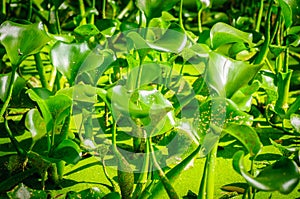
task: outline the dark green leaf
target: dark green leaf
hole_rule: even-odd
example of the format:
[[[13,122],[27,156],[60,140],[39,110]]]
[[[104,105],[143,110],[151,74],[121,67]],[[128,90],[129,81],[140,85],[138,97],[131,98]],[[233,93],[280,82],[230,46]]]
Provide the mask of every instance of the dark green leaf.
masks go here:
[[[278,191],[283,194],[288,194],[293,191],[299,182],[300,176],[298,167],[296,163],[290,159],[286,158],[283,158],[277,161],[273,164],[262,169],[256,177],[254,177],[248,173],[244,165],[244,151],[238,151],[233,158],[233,166],[235,170],[243,176],[250,185],[259,190],[266,191]]]
[[[57,159],[64,160],[66,163],[71,164],[75,164],[79,161],[81,157],[80,154],[81,150],[79,146],[74,141],[66,139],[67,140],[64,140],[53,150],[52,157]]]
[[[10,81],[11,73],[6,74],[0,75],[0,100],[4,101],[7,97],[8,91],[8,85]],[[22,89],[25,88],[25,80],[17,75],[15,75],[14,86],[13,90],[13,94],[14,98],[18,97]]]
[[[46,43],[50,41],[50,38],[45,31],[42,23],[32,24],[27,25],[19,24],[10,21],[6,21],[0,25],[0,40],[2,44],[5,48],[9,58],[13,66],[18,66],[22,61],[25,58],[29,55],[37,53]]]

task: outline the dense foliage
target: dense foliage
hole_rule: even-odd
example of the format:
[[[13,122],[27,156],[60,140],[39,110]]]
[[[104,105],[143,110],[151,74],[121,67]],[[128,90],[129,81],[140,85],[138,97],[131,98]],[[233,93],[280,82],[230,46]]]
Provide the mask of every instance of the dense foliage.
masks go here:
[[[299,70],[300,52],[300,2],[296,0],[234,0],[123,0],[80,0],[76,1],[58,0],[3,0],[1,5],[0,50],[0,197],[7,198],[163,198],[248,198],[297,197],[297,188],[300,178],[299,168],[300,162],[299,146],[300,124]],[[229,156],[231,169],[222,173],[235,171],[243,181],[216,187],[216,182],[223,179],[216,172],[220,152]],[[194,185],[198,182],[196,191],[186,187],[174,187],[184,170],[194,170],[193,174],[199,181],[188,181]],[[89,178],[82,176],[71,182],[67,176],[76,173],[88,171],[94,164],[101,165],[102,170],[93,170],[94,174],[101,172],[101,177],[94,184]],[[70,186],[86,182],[86,186]],[[227,193],[215,194],[220,189]],[[234,141],[239,147],[230,146]]]

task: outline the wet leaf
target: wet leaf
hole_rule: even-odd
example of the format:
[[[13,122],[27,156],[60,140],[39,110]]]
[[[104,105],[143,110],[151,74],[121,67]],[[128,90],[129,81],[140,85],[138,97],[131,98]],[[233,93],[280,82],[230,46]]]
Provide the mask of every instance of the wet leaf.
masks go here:
[[[222,22],[219,22],[213,26],[210,33],[211,41],[211,45],[213,49],[215,49],[225,44],[232,43],[241,42],[246,43],[251,47],[255,46],[254,45],[252,42],[253,37],[252,33],[247,33],[233,27],[229,25]]]
[[[30,24],[20,24],[9,21],[6,21],[1,24],[0,29],[0,40],[2,44],[5,48],[8,56],[13,66],[13,67],[17,67],[22,61],[24,59],[29,55],[37,53],[46,43],[50,41],[50,38],[45,31],[42,23]]]
[[[238,151],[233,158],[233,166],[236,171],[244,177],[248,184],[259,190],[266,191],[278,191],[283,194],[287,194],[291,193],[298,184],[300,179],[299,169],[296,163],[292,160],[288,158],[284,157],[273,164],[262,169],[256,177],[250,175],[244,165],[244,151]]]

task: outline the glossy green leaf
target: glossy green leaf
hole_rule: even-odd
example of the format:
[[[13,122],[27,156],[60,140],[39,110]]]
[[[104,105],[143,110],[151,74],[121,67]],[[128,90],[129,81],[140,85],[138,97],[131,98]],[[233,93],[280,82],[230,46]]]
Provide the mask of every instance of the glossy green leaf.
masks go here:
[[[219,96],[230,98],[232,97],[234,93],[244,86],[248,84],[261,68],[263,65],[252,65],[248,63],[241,61],[236,61],[215,52],[211,52],[209,61],[205,76],[206,82],[209,88],[210,88]]]
[[[88,55],[91,51],[88,46],[87,43],[81,43],[67,44],[59,41],[52,47],[51,52],[51,59],[53,66],[57,68],[59,72],[61,72],[68,79],[71,86],[74,82],[78,72],[83,63]]]
[[[300,6],[299,8],[300,1],[298,0],[278,0],[284,19],[285,25],[286,27],[290,27],[293,23],[293,22],[297,22],[298,19],[299,21],[300,15]]]
[[[47,99],[45,101],[54,121],[57,123],[60,123],[63,119],[69,115],[70,107],[72,105],[72,101],[71,98],[70,98],[65,95],[54,95],[56,96],[51,96]]]
[[[296,163],[292,160],[288,158],[284,157],[273,164],[262,169],[256,177],[250,175],[244,165],[244,151],[238,151],[233,158],[233,165],[234,169],[244,177],[248,184],[259,190],[266,191],[278,191],[283,194],[288,194],[294,190],[298,184],[300,179],[300,175],[298,167]]]
[[[95,36],[99,34],[100,34],[100,32],[96,26],[92,24],[85,24],[80,26],[79,26],[74,29],[74,31],[75,35],[84,38],[82,39],[87,39],[93,36]]]
[[[8,74],[1,74],[0,77],[0,100],[4,101],[7,98],[9,82],[10,82],[11,73],[6,73]],[[26,84],[25,80],[17,75],[15,75],[14,86],[13,90],[13,94],[14,98],[15,98],[19,97],[20,93],[23,88],[25,88]]]
[[[246,147],[249,152],[251,157],[255,157],[262,149],[262,145],[263,146],[255,130],[251,127],[246,125],[232,124],[228,124],[224,131],[225,132],[233,136],[237,139]]]
[[[45,100],[51,95],[50,91],[44,88],[33,88],[28,90],[27,89],[27,94],[28,94],[31,100],[35,101],[38,105],[46,124],[46,126],[47,132],[51,132],[53,125],[53,120],[52,115],[49,109]]]
[[[25,58],[29,55],[37,53],[46,43],[50,41],[50,38],[45,31],[42,23],[32,24],[27,25],[15,23],[10,21],[6,21],[0,25],[0,41],[5,48],[8,56],[13,66],[18,66],[22,61]]]
[[[127,35],[128,38],[131,39],[134,44],[136,49],[152,49],[164,52],[169,52],[178,53],[182,51],[187,44],[187,37],[183,30],[177,25],[176,24],[172,24],[161,37],[153,41],[149,41],[144,39],[138,32],[129,32]],[[151,31],[155,32],[155,28],[151,29],[150,27],[147,31]],[[156,33],[155,36],[157,36]]]
[[[64,140],[54,149],[52,154],[50,155],[54,158],[62,160],[69,164],[75,164],[79,161],[81,157],[80,154],[81,150],[77,143],[71,140],[67,139],[65,140]]]
[[[33,141],[35,142],[41,138],[46,135],[47,131],[46,126],[46,124],[40,113],[37,109],[32,109],[26,114],[25,123],[26,128],[30,131]]]
[[[199,118],[201,118],[198,125],[198,131],[200,138],[202,146],[201,147],[201,154],[200,152],[201,157],[205,157],[212,149],[215,144],[219,139],[222,134],[224,128],[226,130],[227,126],[232,124],[245,125],[251,125],[253,120],[252,116],[244,112],[239,110],[236,104],[234,104],[231,100],[222,98],[213,98],[200,105],[199,110],[200,115]]]
[[[249,112],[251,108],[252,102],[252,96],[260,87],[260,82],[256,80],[251,85],[247,85],[236,92],[234,94],[231,98],[232,101],[238,106],[240,110]]]
[[[149,20],[155,17],[160,17],[162,13],[162,11],[167,11],[173,8],[173,6],[177,4],[180,1],[178,0],[167,0],[163,1],[159,0],[137,0],[136,2],[136,6],[142,11],[143,11],[146,16],[148,19]]]
[[[213,26],[210,33],[211,43],[212,48],[215,49],[225,44],[232,43],[241,42],[246,43],[251,47],[255,46],[254,45],[252,41],[253,40],[253,36],[252,33],[247,33],[233,27],[229,25],[222,22],[219,22]]]

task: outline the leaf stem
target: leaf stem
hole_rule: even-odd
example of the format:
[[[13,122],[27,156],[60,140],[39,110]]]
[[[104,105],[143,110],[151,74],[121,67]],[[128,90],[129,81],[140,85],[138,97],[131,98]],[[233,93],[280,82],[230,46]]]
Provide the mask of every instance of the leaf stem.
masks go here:
[[[79,0],[80,16],[81,14],[82,19],[80,25],[84,25],[87,24],[85,13],[85,8],[84,1],[83,0]]]
[[[2,0],[2,14],[5,15],[6,15],[6,0]]]
[[[202,7],[198,12],[198,27],[199,33],[202,33],[203,32],[202,25],[202,18],[201,20],[202,16]]]
[[[261,22],[263,14],[264,2],[264,0],[261,0],[260,2],[260,6],[257,20],[256,27],[255,31],[258,32],[260,31]]]
[[[117,17],[117,19],[122,19],[126,14],[126,13],[134,8],[134,1],[132,0],[130,0],[126,6],[120,13]]]
[[[106,17],[106,0],[103,0],[102,3],[102,18],[105,19]]]
[[[154,150],[151,142],[151,138],[148,139],[148,140],[150,143],[150,151],[152,155],[152,157],[153,163],[156,168],[161,181],[170,199],[179,199],[179,197],[176,191],[163,171],[158,163],[155,155],[155,151]]]
[[[13,135],[13,133],[12,133],[8,124],[8,121],[5,116],[5,122],[4,120],[6,131],[7,129],[7,132],[12,144],[13,144],[18,154],[18,155],[22,156],[26,156],[27,153],[26,152],[20,145],[19,143]]]
[[[0,117],[3,117],[8,107],[10,100],[11,99],[14,85],[14,81],[15,79],[16,73],[18,66],[12,66],[12,70],[10,79],[8,89],[8,93],[6,97],[6,100],[5,100],[3,105],[0,111]]]
[[[179,24],[182,29],[185,30],[183,22],[183,0],[180,0],[180,4],[179,17]]]
[[[40,54],[41,53],[36,53],[38,54],[34,54],[34,58],[36,63],[36,67],[40,77],[40,82],[41,80],[42,87],[49,89],[49,86],[47,82],[44,68]]]
[[[33,6],[32,8],[33,1],[31,0],[29,0],[28,4],[29,2],[29,6],[28,10],[29,8],[28,15],[28,21],[31,21],[32,16],[32,12]]]
[[[271,22],[271,18],[272,10],[273,0],[269,0],[269,6],[267,16],[266,23],[265,36],[265,40],[260,51],[258,55],[254,61],[254,64],[259,64],[263,63],[268,53],[270,41]]]

